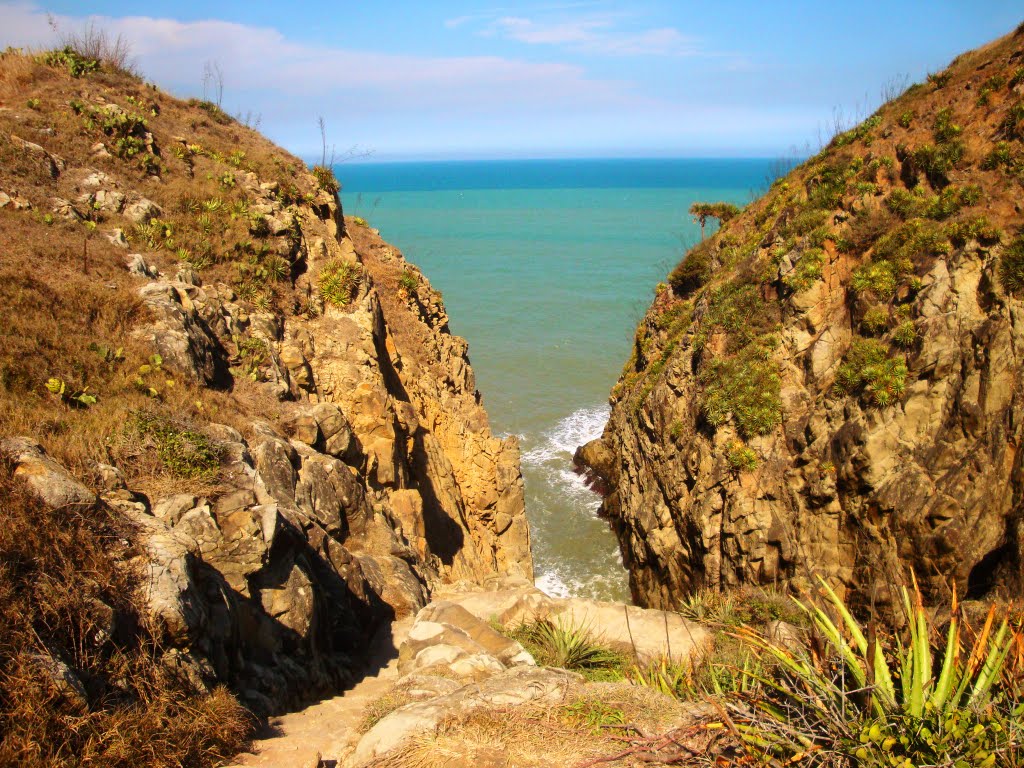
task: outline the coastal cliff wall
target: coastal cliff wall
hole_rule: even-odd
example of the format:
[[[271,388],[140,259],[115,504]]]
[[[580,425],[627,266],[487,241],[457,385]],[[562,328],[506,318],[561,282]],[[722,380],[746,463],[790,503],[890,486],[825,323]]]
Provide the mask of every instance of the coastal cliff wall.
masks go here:
[[[203,690],[227,682],[257,712],[273,712],[345,685],[374,632],[422,607],[438,584],[506,576],[533,579],[517,441],[492,436],[463,341],[450,333],[444,306],[427,279],[360,219],[344,219],[332,170],[307,167],[208,102],[181,102],[123,72],[102,70],[82,76],[70,54],[48,61],[10,51],[0,65],[3,107],[0,111],[0,225],[6,242],[0,303],[6,341],[2,355],[2,453],[15,472],[46,501],[120,515],[134,525],[141,612],[160,644],[163,661]],[[54,647],[45,652],[62,659],[70,654]]]
[[[956,587],[974,598],[998,591],[1019,595],[1024,584],[1022,553],[1022,309],[1024,150],[1024,35],[1019,32],[971,53],[882,107],[864,123],[836,136],[828,147],[774,183],[765,195],[688,253],[662,286],[637,331],[634,352],[612,394],[612,414],[602,438],[582,448],[578,458],[604,479],[608,492],[602,507],[618,534],[636,600],[645,606],[672,607],[698,588],[724,589],[744,584],[809,585],[816,574],[864,600],[888,600],[887,585],[904,581],[912,570],[931,595]]]

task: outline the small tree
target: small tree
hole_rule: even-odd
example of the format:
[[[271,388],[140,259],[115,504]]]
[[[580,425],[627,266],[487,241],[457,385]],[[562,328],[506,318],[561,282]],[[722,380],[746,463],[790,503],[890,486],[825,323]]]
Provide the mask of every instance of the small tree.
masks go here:
[[[723,224],[740,212],[740,209],[735,205],[723,202],[708,203],[700,202],[696,202],[689,208],[689,213],[694,217],[694,221],[700,225],[701,231],[701,239],[704,239],[706,221],[709,217],[716,219]]]

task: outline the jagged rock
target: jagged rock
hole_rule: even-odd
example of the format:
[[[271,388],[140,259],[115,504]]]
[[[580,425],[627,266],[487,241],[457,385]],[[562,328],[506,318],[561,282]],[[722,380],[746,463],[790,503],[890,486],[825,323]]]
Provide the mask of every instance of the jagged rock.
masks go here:
[[[64,219],[73,220],[81,220],[83,217],[69,200],[58,197],[51,197],[50,202],[52,212]]]
[[[41,445],[30,438],[16,437],[0,441],[0,453],[15,465],[14,475],[23,479],[31,490],[47,505],[56,508],[71,506],[93,506],[98,500],[96,494],[76,479],[62,466],[47,455]]]
[[[15,193],[11,196],[5,192],[0,191],[0,209],[9,208],[13,210],[24,210],[31,209],[32,205],[27,199]]]
[[[148,222],[150,219],[160,217],[163,213],[162,208],[154,202],[146,198],[140,198],[128,204],[124,209],[123,213],[126,218],[136,224]]]
[[[186,289],[196,291],[197,297],[205,296],[199,288],[164,282],[154,282],[144,285],[140,290],[140,295],[154,317],[156,323],[145,330],[144,335],[162,356],[165,364],[173,367],[196,383],[214,385],[222,384],[226,375],[226,357],[223,346],[211,331]]]
[[[127,249],[129,244],[123,232],[120,228],[115,228],[104,235],[110,243],[116,247],[123,249]]]
[[[208,620],[208,611],[195,584],[193,571],[196,551],[189,539],[177,532],[169,530],[163,522],[145,515],[138,515],[133,518],[141,530],[148,575],[143,581],[146,603],[150,617],[162,628],[171,642],[186,647],[195,639]]]
[[[86,713],[89,707],[86,689],[79,678],[65,662],[55,656],[48,654],[32,654],[31,659],[34,666],[50,683],[57,694],[79,712]]]
[[[506,666],[532,665],[536,663],[519,643],[506,637],[495,630],[487,622],[471,613],[462,606],[450,601],[435,601],[424,608],[419,614],[406,642],[410,645],[415,640],[414,633],[423,631],[416,628],[429,624],[441,627],[465,638],[471,645],[465,646],[467,650],[492,656]],[[461,641],[455,644],[462,645]]]
[[[64,169],[66,165],[64,161],[60,156],[50,153],[41,146],[37,144],[27,141],[13,134],[10,137],[12,143],[21,150],[31,156],[38,161],[44,172],[52,178],[57,178]]]
[[[176,494],[157,501],[153,506],[153,515],[162,520],[168,525],[172,527],[188,512],[196,508],[198,500],[193,494]]]
[[[155,268],[148,265],[142,254],[134,253],[136,254],[129,254],[126,261],[126,266],[130,274],[143,277],[154,279],[158,276],[158,272]]]
[[[103,463],[97,463],[96,468],[104,488],[109,491],[113,491],[126,489],[126,481],[123,473],[118,467]]]

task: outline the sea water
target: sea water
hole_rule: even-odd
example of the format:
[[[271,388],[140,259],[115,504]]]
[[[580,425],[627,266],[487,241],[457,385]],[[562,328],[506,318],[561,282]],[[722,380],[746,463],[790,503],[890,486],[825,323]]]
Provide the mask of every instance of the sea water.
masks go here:
[[[601,434],[609,412],[608,395],[630,353],[635,327],[653,297],[653,290],[701,234],[687,212],[694,201],[728,201],[742,206],[768,185],[773,164],[770,160],[661,159],[657,160],[552,160],[342,164],[336,167],[346,214],[361,216],[424,271],[433,286],[442,292],[451,320],[451,331],[468,339],[470,357],[494,433],[519,435],[538,586],[552,594],[628,600],[628,584],[616,541],[606,521],[596,517],[600,501],[573,469],[572,456],[577,447]]]

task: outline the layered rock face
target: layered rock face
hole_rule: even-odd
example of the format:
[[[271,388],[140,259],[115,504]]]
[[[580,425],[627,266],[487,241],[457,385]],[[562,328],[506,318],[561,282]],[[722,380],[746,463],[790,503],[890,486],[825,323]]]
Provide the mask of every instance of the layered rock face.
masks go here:
[[[533,580],[517,441],[492,436],[463,341],[449,332],[444,305],[425,277],[359,219],[346,225],[332,172],[308,173],[305,166],[221,114],[212,124],[202,110],[127,83],[128,96],[109,85],[50,96],[51,122],[70,125],[58,152],[2,132],[0,150],[20,153],[3,186],[21,191],[0,199],[5,216],[22,216],[25,225],[93,233],[75,280],[90,281],[89,258],[117,274],[108,288],[138,295],[137,309],[124,322],[130,342],[147,356],[129,364],[135,383],[124,387],[125,352],[107,338],[68,355],[103,355],[115,377],[101,383],[100,403],[130,423],[113,431],[109,442],[142,441],[127,457],[160,453],[143,493],[121,466],[77,467],[103,482],[100,504],[134,520],[139,532],[147,611],[166,644],[165,661],[204,688],[226,681],[258,712],[276,711],[345,684],[373,633],[423,607],[434,589],[450,581],[477,582],[499,575]],[[4,444],[4,452],[48,504],[93,504],[96,497],[47,454],[31,437]],[[232,427],[198,401],[179,417],[164,400],[171,387],[203,394],[216,390]],[[74,142],[98,126],[117,125],[129,138],[85,148]],[[197,487],[192,471],[166,463],[216,456]],[[187,125],[197,134],[186,140],[171,133]],[[147,109],[145,120],[114,101]],[[149,161],[140,172],[134,157],[145,149]],[[50,143],[55,132],[47,125],[39,140]],[[82,428],[67,409],[60,412],[75,429]],[[84,412],[96,397],[75,403]]]
[[[479,581],[497,574],[533,579],[517,441],[492,437],[475,385],[464,340],[450,334],[440,300],[419,273],[416,290],[384,301],[373,280],[389,280],[389,269],[414,270],[372,232],[360,232],[358,247],[337,229],[341,211],[333,199],[301,218],[302,242],[310,244],[296,288],[316,298],[315,275],[332,259],[351,264],[361,277],[348,305],[339,307],[321,301],[319,311],[304,319],[243,312],[226,286],[203,287],[179,273],[177,281],[148,281],[139,290],[157,321],[144,332],[164,357],[194,379],[214,387],[233,350],[258,346],[264,353],[248,372],[282,401],[277,419],[253,423],[249,439],[227,427],[210,427],[231,460],[225,475],[232,487],[214,500],[176,495],[151,503],[156,521],[142,519],[150,537],[155,583],[178,597],[153,593],[154,612],[200,665],[211,664],[214,679],[240,680],[249,702],[266,712],[290,701],[292,691],[329,690],[340,683],[367,637],[387,622],[420,609],[436,586],[450,580]]]
[[[669,608],[692,590],[750,584],[807,585],[818,575],[866,600],[888,600],[888,586],[916,575],[927,592],[940,593],[952,587],[976,597],[996,590],[1019,594],[1024,584],[1022,553],[1022,306],[1017,295],[1021,253],[1022,82],[1012,74],[1024,56],[1024,36],[1017,34],[958,59],[948,71],[889,104],[791,173],[710,240],[695,248],[668,279],[637,332],[636,349],[612,397],[613,413],[602,438],[581,449],[578,457],[604,479],[610,489],[603,506],[620,538],[635,598],[642,604]]]

